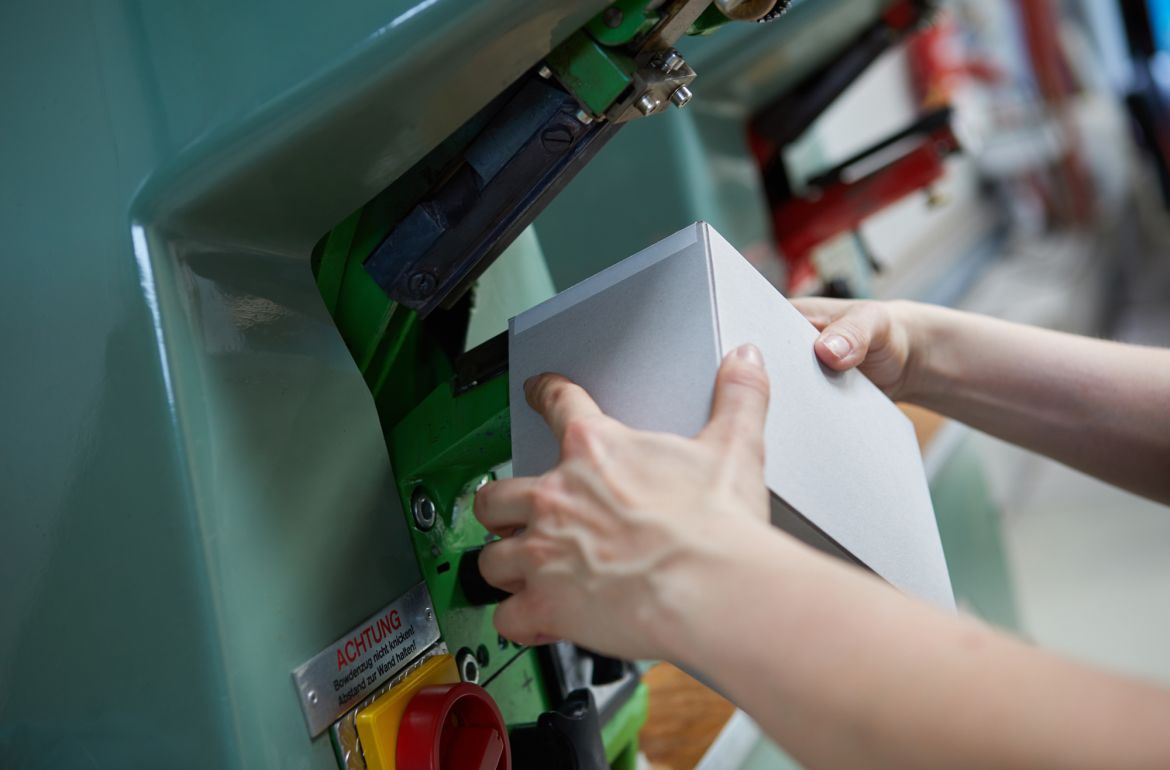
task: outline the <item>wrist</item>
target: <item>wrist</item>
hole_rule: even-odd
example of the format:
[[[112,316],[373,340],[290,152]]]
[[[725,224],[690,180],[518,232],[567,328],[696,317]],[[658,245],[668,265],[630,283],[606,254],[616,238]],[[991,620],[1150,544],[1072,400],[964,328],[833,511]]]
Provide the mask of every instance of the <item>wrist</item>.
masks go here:
[[[933,368],[934,356],[938,349],[940,333],[939,308],[927,304],[909,301],[894,301],[889,304],[896,324],[902,331],[907,353],[902,379],[895,400],[922,405],[924,401],[930,401],[937,388],[937,374]]]
[[[760,591],[775,582],[772,574],[799,555],[788,551],[804,548],[767,523],[746,518],[724,519],[691,534],[688,542],[669,566],[656,576],[655,616],[650,622],[650,633],[663,658],[691,671],[714,677],[710,662],[726,658],[740,635],[743,621],[759,611]]]

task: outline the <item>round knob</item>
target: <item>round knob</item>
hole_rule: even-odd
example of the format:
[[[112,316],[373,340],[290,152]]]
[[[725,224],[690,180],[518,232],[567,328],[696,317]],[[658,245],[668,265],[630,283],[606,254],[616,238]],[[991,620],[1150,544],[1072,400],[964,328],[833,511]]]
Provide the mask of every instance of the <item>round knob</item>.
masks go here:
[[[491,696],[480,686],[465,682],[425,687],[417,692],[406,707],[399,729],[396,756],[398,770],[511,770],[511,759],[506,726],[499,710]]]

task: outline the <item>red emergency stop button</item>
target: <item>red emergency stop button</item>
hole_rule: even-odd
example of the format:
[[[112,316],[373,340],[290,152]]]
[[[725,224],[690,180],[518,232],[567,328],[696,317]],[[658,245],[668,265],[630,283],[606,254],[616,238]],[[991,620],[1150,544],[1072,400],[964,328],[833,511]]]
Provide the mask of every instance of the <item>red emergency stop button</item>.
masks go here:
[[[505,723],[493,699],[482,687],[469,683],[426,686],[415,694],[406,707],[399,729],[397,744],[397,770],[511,770],[510,752]]]

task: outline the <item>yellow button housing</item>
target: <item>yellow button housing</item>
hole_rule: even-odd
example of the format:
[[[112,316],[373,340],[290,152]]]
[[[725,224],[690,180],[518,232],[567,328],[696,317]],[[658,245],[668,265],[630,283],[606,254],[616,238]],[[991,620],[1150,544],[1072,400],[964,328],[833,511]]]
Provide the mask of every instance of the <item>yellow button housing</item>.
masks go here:
[[[368,770],[395,770],[398,731],[406,707],[417,691],[428,685],[458,683],[460,679],[454,657],[450,655],[437,655],[426,660],[418,669],[377,699],[369,706],[356,714],[355,723]]]

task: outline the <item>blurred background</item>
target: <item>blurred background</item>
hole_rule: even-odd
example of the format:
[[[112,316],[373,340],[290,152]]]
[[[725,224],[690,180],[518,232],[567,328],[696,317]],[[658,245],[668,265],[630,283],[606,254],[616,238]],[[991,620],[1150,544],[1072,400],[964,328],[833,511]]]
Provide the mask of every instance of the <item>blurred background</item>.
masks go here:
[[[674,165],[706,176],[712,198],[689,207],[676,201],[650,212],[606,210],[607,222],[633,231],[628,248],[683,225],[700,209],[788,295],[911,298],[1076,333],[1151,345],[1170,345],[1170,219],[1167,215],[1170,147],[1170,3],[1144,0],[952,0],[929,12],[911,31],[893,36],[802,132],[792,116],[821,95],[811,86],[772,103],[755,98],[778,52],[762,53],[751,34],[729,54],[726,40],[688,40],[679,46],[703,73],[690,114],[676,116],[679,154],[701,142],[704,162]],[[1164,507],[1107,486],[1068,468],[919,410],[907,409],[918,430],[950,565],[964,609],[1047,647],[1111,669],[1170,683],[1170,559],[1170,517]],[[649,672],[653,705],[642,748],[654,768],[790,767],[788,760],[718,696],[663,666]],[[581,243],[565,220],[575,192],[571,186],[536,225],[558,282],[569,283],[591,272],[599,256],[581,249],[562,263],[560,251]],[[660,174],[636,146],[635,125],[595,165],[627,169],[632,184],[685,199],[691,180]],[[817,3],[796,4],[774,33],[813,34]],[[740,153],[726,123],[742,121],[746,110],[750,153]],[[712,84],[709,70],[738,72],[732,83]],[[692,714],[684,730],[662,716]],[[832,64],[818,74],[822,90],[831,79]],[[790,62],[799,38],[782,45]],[[762,197],[764,209],[748,213]]]

